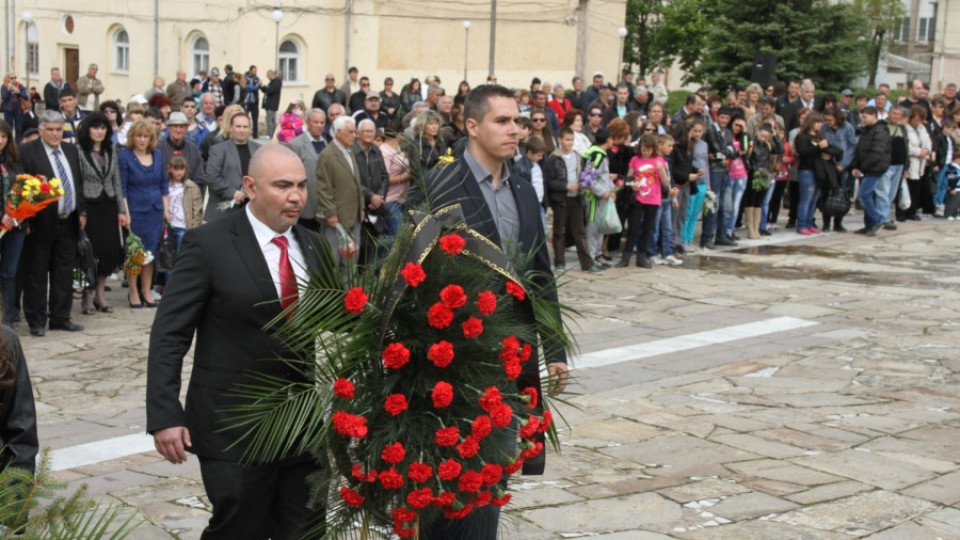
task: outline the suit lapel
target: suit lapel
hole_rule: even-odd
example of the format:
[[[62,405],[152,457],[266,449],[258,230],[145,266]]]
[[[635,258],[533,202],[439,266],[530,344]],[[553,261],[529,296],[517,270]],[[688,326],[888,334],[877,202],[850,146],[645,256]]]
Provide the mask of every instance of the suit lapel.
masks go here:
[[[540,220],[539,211],[535,216],[530,212],[526,211],[530,204],[525,202],[530,196],[536,197],[532,187],[514,179],[510,183],[516,206],[519,218],[518,247],[524,252],[531,247],[527,245],[526,240],[536,238],[536,230],[537,220]]]
[[[468,224],[475,223],[474,227],[484,236],[499,245],[501,241],[498,229],[489,208],[485,203],[485,198],[477,180],[464,161],[461,165],[467,170],[462,178],[462,185],[469,196],[460,200],[461,207]],[[483,204],[479,204],[482,200]]]
[[[272,280],[270,272],[245,211],[241,210],[235,213],[233,230],[234,236],[233,244],[250,275],[260,292],[260,297],[268,301],[278,299],[276,288]],[[278,302],[269,302],[270,309],[280,313],[280,306]]]

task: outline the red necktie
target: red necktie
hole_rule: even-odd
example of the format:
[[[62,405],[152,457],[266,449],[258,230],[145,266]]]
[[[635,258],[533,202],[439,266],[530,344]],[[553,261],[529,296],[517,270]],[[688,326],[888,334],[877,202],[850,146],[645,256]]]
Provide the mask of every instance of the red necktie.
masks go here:
[[[271,241],[280,248],[279,272],[280,280],[280,304],[283,309],[286,309],[298,299],[298,292],[296,276],[288,255],[288,239],[284,236],[278,236]]]

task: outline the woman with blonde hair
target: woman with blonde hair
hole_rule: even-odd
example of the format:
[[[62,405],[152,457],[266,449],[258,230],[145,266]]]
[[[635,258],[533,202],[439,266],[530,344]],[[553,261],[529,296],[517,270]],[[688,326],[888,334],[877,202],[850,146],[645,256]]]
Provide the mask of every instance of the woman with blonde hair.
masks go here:
[[[131,231],[141,239],[145,250],[154,254],[158,253],[164,222],[170,220],[168,182],[165,174],[161,152],[157,147],[156,129],[147,120],[140,120],[132,125],[128,133],[128,145],[119,153],[118,163],[125,205],[128,210]],[[140,287],[138,295],[137,276],[128,274],[129,289],[128,296],[130,308],[157,307],[152,295],[151,286],[153,274],[153,263],[143,265],[140,275]]]
[[[420,153],[419,158],[420,165],[424,170],[432,168],[446,152],[446,145],[443,140],[439,135],[442,124],[442,117],[435,111],[428,110],[418,116],[413,126],[414,134]]]
[[[744,110],[745,119],[749,119],[758,112],[759,102],[760,99],[763,95],[763,90],[761,86],[755,82],[746,87],[746,99],[741,108]]]

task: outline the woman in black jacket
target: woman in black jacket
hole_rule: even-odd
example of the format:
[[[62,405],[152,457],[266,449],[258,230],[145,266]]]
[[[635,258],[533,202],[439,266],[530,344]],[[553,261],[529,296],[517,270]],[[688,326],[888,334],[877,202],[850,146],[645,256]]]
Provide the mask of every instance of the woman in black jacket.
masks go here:
[[[816,165],[821,153],[830,145],[821,132],[822,122],[822,117],[819,113],[811,112],[806,117],[796,138],[796,153],[798,157],[798,169],[797,178],[799,194],[796,229],[799,234],[804,235],[817,234],[821,231],[814,226],[814,214],[820,191],[815,172]]]

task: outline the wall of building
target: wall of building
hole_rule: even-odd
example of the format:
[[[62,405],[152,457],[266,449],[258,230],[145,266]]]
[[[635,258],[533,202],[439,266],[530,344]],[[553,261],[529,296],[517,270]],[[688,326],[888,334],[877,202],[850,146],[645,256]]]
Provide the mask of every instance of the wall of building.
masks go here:
[[[948,83],[960,83],[960,0],[942,0],[938,6],[936,40],[933,50],[933,57],[931,75],[931,91],[938,92]]]
[[[191,42],[200,35],[210,43],[210,67],[231,63],[241,74],[251,63],[258,66],[262,78],[275,63],[276,24],[271,17],[274,1],[240,0],[164,0],[159,2],[159,52],[154,70],[154,0],[101,0],[79,4],[66,0],[17,0],[13,57],[14,71],[26,78],[27,26],[22,17],[28,11],[38,37],[38,71],[30,78],[39,87],[48,80],[51,66],[63,67],[69,49],[79,49],[79,75],[85,74],[88,63],[97,63],[109,97],[126,99],[149,88],[156,73],[170,82],[180,67],[192,75]],[[453,92],[464,73],[465,49],[469,83],[476,85],[487,79],[490,33],[490,1],[370,0],[286,0],[281,7],[284,15],[279,25],[279,42],[291,38],[300,48],[300,80],[284,82],[283,100],[308,99],[322,86],[325,73],[333,72],[339,82],[344,78],[346,41],[345,5],[351,3],[349,61],[372,79],[374,89],[380,89],[385,76],[393,76],[398,88],[411,77],[439,76],[447,90]],[[495,70],[501,84],[526,87],[533,76],[569,84],[574,73],[578,0],[542,0],[537,2],[498,0]],[[611,79],[616,71],[620,39],[616,30],[624,23],[626,0],[590,0],[585,72],[603,71]],[[114,36],[122,28],[129,35],[129,70],[116,70]],[[72,34],[65,29],[64,18],[69,15],[74,20]],[[470,31],[464,31],[463,20],[471,20]]]

